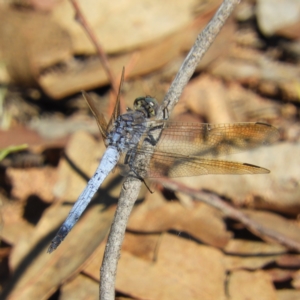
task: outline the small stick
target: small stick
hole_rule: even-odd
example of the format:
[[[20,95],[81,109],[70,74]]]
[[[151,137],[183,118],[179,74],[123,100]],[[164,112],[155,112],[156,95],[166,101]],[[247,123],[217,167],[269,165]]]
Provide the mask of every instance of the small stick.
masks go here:
[[[115,299],[115,280],[117,269],[118,260],[120,255],[121,246],[124,238],[126,227],[131,211],[138,196],[141,186],[141,180],[131,178],[127,178],[124,182],[116,211],[106,246],[100,274],[100,299],[105,300],[111,300]],[[170,113],[178,101],[183,89],[190,79],[200,61],[212,43],[223,26],[225,22],[240,1],[241,0],[224,0],[220,7],[212,19],[203,31],[198,36],[194,45],[184,61],[167,94],[160,108],[158,115],[158,119],[164,119],[164,111],[167,109]],[[151,157],[151,150],[149,154],[136,159],[142,159],[149,161]]]
[[[240,222],[250,229],[274,240],[290,249],[300,251],[300,243],[274,230],[265,227],[252,219],[242,212],[230,205],[225,202],[219,197],[211,193],[200,191],[186,186],[178,182],[171,180],[167,178],[160,178],[159,183],[173,191],[179,191],[188,195],[197,200],[201,201],[218,209],[227,217],[231,218]]]
[[[70,1],[74,8],[76,12],[76,19],[82,26],[86,32],[89,37],[91,41],[94,45],[96,49],[98,55],[104,69],[109,79],[112,86],[115,97],[117,97],[118,91],[118,84],[114,76],[110,66],[109,63],[107,56],[103,48],[99,42],[98,42],[96,37],[93,31],[89,25],[81,11],[79,6],[76,0],[70,0]]]

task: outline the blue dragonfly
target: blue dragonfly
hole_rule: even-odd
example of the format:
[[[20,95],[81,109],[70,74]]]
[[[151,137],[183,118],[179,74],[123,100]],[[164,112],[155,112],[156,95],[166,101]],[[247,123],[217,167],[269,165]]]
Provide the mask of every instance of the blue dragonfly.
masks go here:
[[[159,108],[156,99],[149,96],[136,98],[134,102],[134,110],[129,110],[124,114],[120,115],[120,92],[124,77],[124,68],[123,70],[117,100],[111,119],[107,123],[102,113],[97,110],[91,97],[85,91],[83,94],[97,122],[101,134],[107,148],[96,171],[79,197],[48,248],[49,253],[53,252],[63,240],[76,223],[103,181],[116,166],[122,154],[125,154],[124,165],[140,179],[162,177],[166,176],[173,177],[184,177],[211,174],[266,174],[271,172],[264,168],[250,164],[216,159],[217,157],[255,148],[259,146],[271,144],[278,138],[278,129],[268,124],[259,122],[223,124],[193,123],[174,122],[166,120],[153,120]],[[136,154],[148,154],[149,150],[151,157],[150,162],[147,166],[141,160],[137,166],[135,160]],[[155,138],[153,132],[158,129],[162,129],[159,137]],[[154,148],[145,147],[144,141],[148,141]]]

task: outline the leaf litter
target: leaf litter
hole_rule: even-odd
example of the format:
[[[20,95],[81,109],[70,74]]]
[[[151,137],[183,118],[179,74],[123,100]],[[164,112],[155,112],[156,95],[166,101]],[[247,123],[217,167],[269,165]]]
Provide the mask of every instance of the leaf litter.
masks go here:
[[[44,156],[40,165],[18,167],[2,165],[0,169],[1,187],[1,248],[0,275],[2,295],[10,299],[55,299],[95,299],[98,294],[99,272],[107,234],[111,223],[122,180],[117,171],[108,179],[74,229],[57,251],[50,256],[45,253],[51,238],[68,213],[101,158],[104,148],[99,136],[76,128],[76,133],[67,130],[59,135],[46,136],[31,129],[17,113],[9,131],[0,130],[1,148],[26,142],[29,146],[28,152]],[[268,235],[253,231],[239,222],[230,220],[217,209],[190,199],[189,205],[182,205],[180,193],[175,193],[156,183],[153,195],[143,190],[130,219],[119,262],[116,286],[117,296],[125,296],[134,299],[228,299],[275,299],[286,300],[299,298],[299,253],[275,242]],[[300,92],[296,81],[299,76],[297,55],[286,58],[287,45],[277,43],[273,49],[257,33],[251,18],[242,25],[249,28],[247,35],[234,19],[228,30],[224,27],[222,47],[212,49],[212,64],[200,67],[207,74],[197,74],[187,87],[180,103],[171,117],[190,122],[223,122],[264,121],[280,128],[281,142],[273,146],[234,156],[233,159],[257,164],[271,169],[270,175],[240,176],[204,176],[179,180],[180,182],[196,189],[210,191],[246,214],[262,227],[299,243],[299,184],[300,176],[298,168],[300,130],[298,101]],[[129,73],[140,78],[125,83],[125,94],[139,96],[141,87],[147,93],[163,95],[173,75],[172,70],[183,55],[177,50],[159,60],[159,53],[166,52],[173,42],[184,43],[184,34],[179,34],[166,42],[163,49],[155,48],[155,39],[148,38],[153,46],[151,52],[140,52],[142,59]],[[65,72],[59,71],[53,66],[38,79],[48,96],[48,105],[54,107],[61,97],[72,94],[80,88],[91,89],[106,81],[96,75],[100,65],[93,68],[89,60],[83,60],[78,78],[67,67]],[[47,60],[36,57],[38,63],[47,67],[59,59],[71,62],[72,52],[68,37],[59,52],[51,51]],[[116,62],[112,64],[117,71],[131,58],[134,66],[135,50],[128,50],[125,57],[122,49],[114,45]],[[52,108],[52,115],[69,120],[72,114],[63,105],[56,111]],[[47,109],[38,117],[41,127],[45,119],[46,131],[51,129]],[[24,77],[27,88],[32,88],[34,69]],[[52,20],[48,23],[63,36],[67,33]],[[189,21],[196,33],[201,23],[195,24],[191,15]],[[79,118],[76,127],[86,129],[86,122]],[[155,67],[145,60],[149,56],[157,60]],[[42,107],[46,100],[41,97],[34,103]],[[9,97],[20,96],[15,90],[8,90]],[[35,48],[30,48],[33,61],[37,54]],[[244,33],[233,38],[232,30]],[[247,1],[248,9],[253,8],[253,2]],[[298,41],[289,39],[289,47]],[[182,33],[187,29],[181,24]],[[14,58],[18,63],[18,54]],[[11,162],[17,157],[11,156]]]

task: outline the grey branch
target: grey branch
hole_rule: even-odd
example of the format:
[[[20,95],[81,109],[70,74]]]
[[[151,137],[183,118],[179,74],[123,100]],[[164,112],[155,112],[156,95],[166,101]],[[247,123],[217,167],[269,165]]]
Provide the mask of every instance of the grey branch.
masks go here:
[[[142,182],[138,179],[131,177],[125,179],[122,189],[117,208],[105,250],[103,261],[100,274],[100,299],[105,300],[111,300],[115,299],[115,281],[117,269],[117,265],[120,254],[121,246],[124,238],[127,222],[140,190]],[[212,19],[206,27],[198,36],[192,48],[188,54],[167,93],[161,106],[157,116],[158,119],[163,119],[163,110],[167,109],[169,114],[178,101],[184,89],[202,58],[207,51],[228,18],[240,0],[224,0],[222,4]],[[141,159],[149,161],[151,157],[136,157],[137,160]]]

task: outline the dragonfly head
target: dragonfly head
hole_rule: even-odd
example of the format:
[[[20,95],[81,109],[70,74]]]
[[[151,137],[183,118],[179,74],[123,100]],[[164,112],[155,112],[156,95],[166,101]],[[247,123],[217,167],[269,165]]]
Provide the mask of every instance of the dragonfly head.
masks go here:
[[[144,97],[139,97],[135,99],[134,104],[134,108],[135,110],[139,110],[145,113],[147,118],[150,118],[156,116],[158,108],[158,104],[156,99],[152,97],[148,96]]]

